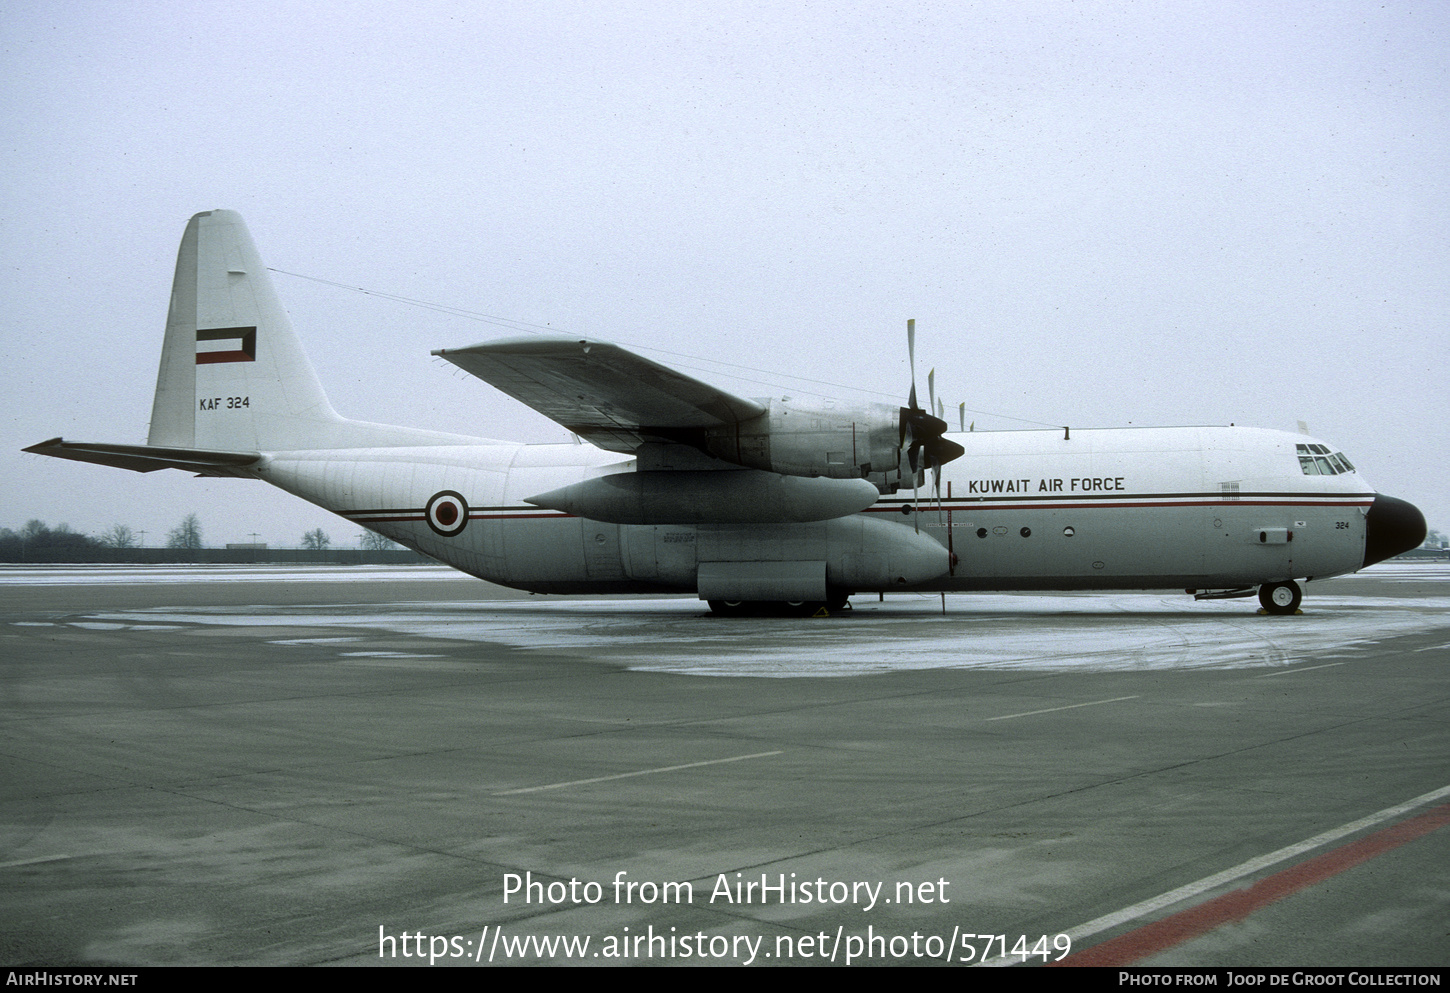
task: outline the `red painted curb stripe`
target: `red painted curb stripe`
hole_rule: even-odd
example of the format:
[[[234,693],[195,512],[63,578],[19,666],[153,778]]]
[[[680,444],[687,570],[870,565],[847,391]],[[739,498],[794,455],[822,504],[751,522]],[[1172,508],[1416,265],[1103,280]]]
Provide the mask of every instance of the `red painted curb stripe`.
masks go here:
[[[1449,824],[1450,804],[1447,804],[1271,875],[1246,888],[1233,891],[1050,964],[1054,966],[1118,966],[1127,965],[1200,936],[1227,922],[1242,920],[1263,907]]]

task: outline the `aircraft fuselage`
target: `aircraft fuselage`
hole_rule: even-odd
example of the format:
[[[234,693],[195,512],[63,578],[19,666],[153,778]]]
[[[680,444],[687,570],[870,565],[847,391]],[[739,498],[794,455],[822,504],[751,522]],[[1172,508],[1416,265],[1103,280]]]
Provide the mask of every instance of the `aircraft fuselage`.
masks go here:
[[[1012,589],[1227,588],[1351,572],[1365,565],[1367,516],[1377,494],[1355,472],[1306,476],[1296,451],[1313,438],[1253,428],[1201,427],[971,433],[951,435],[967,452],[943,470],[939,502],[929,486],[883,498],[854,517],[808,523],[616,524],[596,521],[528,504],[527,497],[600,476],[634,471],[634,460],[585,445],[484,445],[276,453],[255,471],[261,478],[481,579],[540,593],[694,592],[701,565],[716,562],[827,562],[827,586],[856,592]],[[940,576],[902,575],[888,561],[897,544],[908,558],[924,536],[950,553]],[[845,562],[880,557],[882,568],[844,575]]]

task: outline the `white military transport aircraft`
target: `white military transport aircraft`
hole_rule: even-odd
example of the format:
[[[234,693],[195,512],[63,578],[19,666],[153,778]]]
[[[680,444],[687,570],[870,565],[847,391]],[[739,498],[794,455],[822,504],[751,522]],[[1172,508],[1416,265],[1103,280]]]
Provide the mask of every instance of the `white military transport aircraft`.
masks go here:
[[[478,578],[537,593],[696,593],[718,613],[836,609],[854,592],[1182,588],[1203,598],[1258,595],[1267,613],[1294,613],[1302,596],[1297,581],[1351,572],[1422,543],[1425,519],[1411,503],[1376,493],[1334,447],[1302,435],[1239,427],[947,433],[947,423],[918,406],[914,382],[907,407],[741,399],[602,341],[558,336],[515,338],[435,353],[574,431],[585,444],[528,445],[343,419],[329,404],[239,214],[218,209],[193,216],[181,242],[147,445],[46,441],[25,451],[147,472],[163,468],[263,480]]]

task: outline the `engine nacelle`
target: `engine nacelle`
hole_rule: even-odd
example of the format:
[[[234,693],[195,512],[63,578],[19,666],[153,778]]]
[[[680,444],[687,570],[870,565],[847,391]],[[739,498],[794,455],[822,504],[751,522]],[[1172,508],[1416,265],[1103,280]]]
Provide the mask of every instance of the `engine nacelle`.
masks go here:
[[[827,401],[815,407],[778,399],[756,401],[768,407],[765,414],[727,428],[706,429],[702,449],[712,456],[739,465],[792,476],[871,480],[882,492],[894,492],[900,482],[901,436],[901,408],[884,404],[846,405]]]

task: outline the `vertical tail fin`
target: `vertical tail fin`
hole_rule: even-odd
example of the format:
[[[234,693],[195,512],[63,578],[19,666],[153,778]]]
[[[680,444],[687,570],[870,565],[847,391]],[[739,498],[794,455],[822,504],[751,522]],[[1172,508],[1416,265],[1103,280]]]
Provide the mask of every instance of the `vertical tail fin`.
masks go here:
[[[303,449],[336,432],[342,420],[333,410],[280,302],[241,217],[233,211],[217,210],[196,214],[188,224],[179,249],[148,440],[150,446],[240,451]]]

